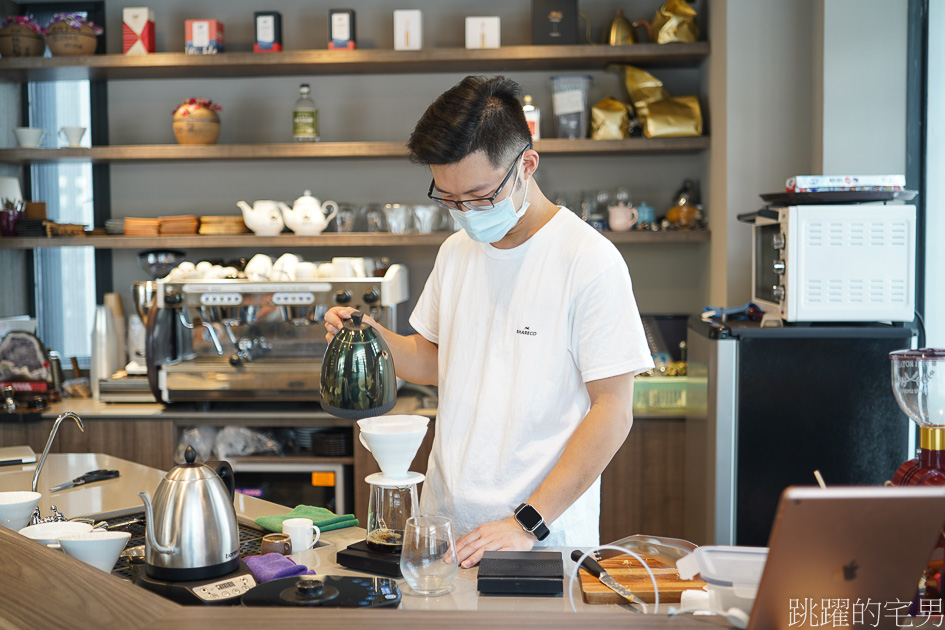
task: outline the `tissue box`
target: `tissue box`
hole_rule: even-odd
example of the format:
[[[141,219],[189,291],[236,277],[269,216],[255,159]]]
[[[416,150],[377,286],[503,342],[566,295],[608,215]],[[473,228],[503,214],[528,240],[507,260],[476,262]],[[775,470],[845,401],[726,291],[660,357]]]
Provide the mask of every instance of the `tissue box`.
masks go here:
[[[500,17],[467,17],[465,20],[465,48],[472,49],[500,48]]]
[[[155,36],[154,11],[146,7],[138,7],[134,8],[124,8],[122,12],[123,21],[122,28],[122,46],[124,55],[144,55],[155,52]]]
[[[255,36],[254,46],[253,50],[256,53],[280,52],[283,50],[282,37],[282,22],[281,13],[274,11],[254,12]]]
[[[190,54],[214,54],[224,51],[224,25],[216,20],[185,20],[185,53]]]
[[[394,10],[394,50],[420,50],[422,47],[422,12],[419,10]]]
[[[347,49],[352,50],[356,48],[355,22],[355,11],[348,9],[335,9],[329,11],[329,36],[328,49]]]
[[[577,0],[532,0],[532,45],[547,45],[551,44],[564,45],[573,45],[578,43],[578,13]]]

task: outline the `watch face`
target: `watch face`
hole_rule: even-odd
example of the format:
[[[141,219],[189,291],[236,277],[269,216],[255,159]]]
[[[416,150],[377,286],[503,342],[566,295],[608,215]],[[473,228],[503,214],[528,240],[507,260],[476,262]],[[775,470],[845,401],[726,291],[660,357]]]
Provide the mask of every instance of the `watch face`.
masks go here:
[[[542,517],[535,508],[530,505],[524,504],[516,513],[516,518],[523,527],[528,530],[534,530],[542,521]]]

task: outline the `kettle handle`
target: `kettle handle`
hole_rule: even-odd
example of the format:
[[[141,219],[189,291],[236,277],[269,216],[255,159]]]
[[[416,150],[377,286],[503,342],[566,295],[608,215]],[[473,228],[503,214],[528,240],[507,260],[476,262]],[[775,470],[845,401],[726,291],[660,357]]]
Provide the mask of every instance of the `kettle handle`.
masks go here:
[[[205,461],[205,465],[211,468],[221,479],[228,490],[231,501],[235,496],[235,476],[231,465],[227,461],[223,460],[217,461]]]

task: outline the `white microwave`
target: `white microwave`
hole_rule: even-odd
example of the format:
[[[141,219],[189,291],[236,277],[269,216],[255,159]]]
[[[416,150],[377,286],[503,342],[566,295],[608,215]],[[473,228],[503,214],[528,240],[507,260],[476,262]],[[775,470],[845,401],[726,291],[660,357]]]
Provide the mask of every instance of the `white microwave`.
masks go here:
[[[914,320],[915,300],[915,274],[916,210],[914,205],[860,205],[805,205],[767,208],[754,215],[752,258],[752,300],[765,311],[779,314],[787,322],[856,322],[879,321],[910,322]]]

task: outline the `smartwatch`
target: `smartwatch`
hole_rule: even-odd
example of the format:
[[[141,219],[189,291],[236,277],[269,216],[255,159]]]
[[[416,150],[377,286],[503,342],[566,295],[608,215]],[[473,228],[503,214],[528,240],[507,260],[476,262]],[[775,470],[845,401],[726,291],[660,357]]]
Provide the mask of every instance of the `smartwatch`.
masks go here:
[[[540,542],[549,536],[550,530],[545,524],[542,516],[535,508],[527,503],[523,503],[514,510],[514,517],[524,530],[535,535]]]

